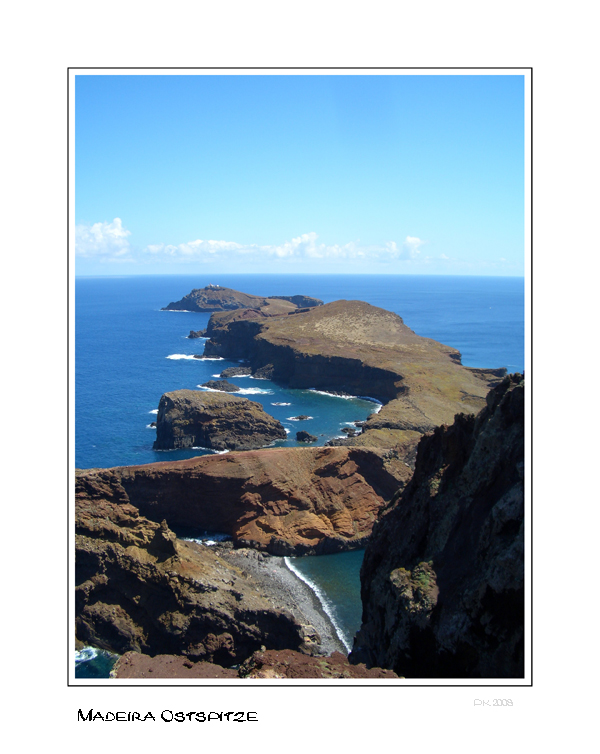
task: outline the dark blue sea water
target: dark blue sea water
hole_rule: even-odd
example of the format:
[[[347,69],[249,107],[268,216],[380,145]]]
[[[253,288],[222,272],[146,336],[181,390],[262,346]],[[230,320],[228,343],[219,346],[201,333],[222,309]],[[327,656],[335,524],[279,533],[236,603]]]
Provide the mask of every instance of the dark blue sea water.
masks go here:
[[[75,463],[78,468],[104,467],[149,463],[159,460],[174,460],[211,452],[202,450],[160,452],[151,450],[156,432],[151,427],[162,393],[183,388],[196,388],[236,362],[193,360],[192,355],[203,351],[205,340],[188,340],[189,331],[205,328],[210,314],[160,311],[163,306],[210,282],[257,295],[283,295],[306,294],[326,301],[359,299],[397,313],[417,333],[459,349],[466,367],[506,367],[509,372],[524,371],[524,280],[520,278],[405,276],[222,275],[209,277],[200,275],[81,278],[76,279],[75,370]],[[295,445],[295,432],[301,428],[319,436],[319,445],[336,436],[347,423],[366,418],[378,405],[367,400],[338,398],[305,390],[288,390],[269,381],[247,378],[230,378],[250,399],[258,401],[290,431],[288,439],[276,445]],[[344,635],[351,638],[359,626],[361,613],[358,580],[362,551],[340,555],[294,559],[292,564],[326,596]],[[309,421],[295,422],[290,419],[300,413],[313,417]]]

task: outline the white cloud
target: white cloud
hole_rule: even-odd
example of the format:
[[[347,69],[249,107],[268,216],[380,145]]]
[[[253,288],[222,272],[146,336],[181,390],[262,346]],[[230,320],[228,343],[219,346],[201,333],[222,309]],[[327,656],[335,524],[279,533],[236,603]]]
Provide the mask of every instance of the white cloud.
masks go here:
[[[403,258],[409,259],[413,259],[417,258],[420,253],[420,248],[425,242],[417,237],[407,236],[403,244]]]
[[[81,224],[76,227],[76,252],[79,257],[92,258],[102,261],[117,261],[181,263],[192,262],[210,263],[220,261],[231,263],[237,259],[245,263],[289,263],[306,261],[313,262],[326,261],[330,263],[349,261],[368,263],[388,263],[401,261],[408,262],[417,258],[424,241],[416,237],[407,236],[404,242],[389,241],[383,244],[361,244],[359,240],[340,245],[320,243],[315,232],[304,233],[280,244],[267,245],[241,244],[233,241],[197,239],[178,244],[151,244],[140,250],[131,246],[129,240],[130,232],[124,228],[120,218],[115,218],[112,223],[101,222],[90,225]]]
[[[161,253],[172,259],[204,261],[221,258],[243,257],[247,259],[266,260],[270,259],[281,260],[356,260],[380,262],[416,259],[420,252],[420,248],[425,242],[418,238],[408,236],[400,246],[393,240],[381,245],[362,245],[356,240],[343,245],[319,243],[317,233],[309,232],[277,245],[240,244],[235,242],[207,240],[200,239],[177,245],[149,245],[144,252],[155,256]]]
[[[100,222],[90,225],[81,224],[76,226],[75,240],[76,244],[76,255],[82,257],[106,258],[113,260],[122,260],[129,255],[130,249],[128,238],[131,232],[123,228],[121,218],[114,218],[112,223]]]

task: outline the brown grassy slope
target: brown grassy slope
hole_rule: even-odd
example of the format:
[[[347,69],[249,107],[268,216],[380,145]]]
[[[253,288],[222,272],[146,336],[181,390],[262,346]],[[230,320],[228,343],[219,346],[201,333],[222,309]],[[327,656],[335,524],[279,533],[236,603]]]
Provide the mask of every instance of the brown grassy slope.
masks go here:
[[[361,436],[348,440],[349,444],[388,446],[409,441],[443,423],[451,423],[456,412],[477,413],[485,404],[485,396],[505,370],[472,370],[461,365],[459,352],[455,349],[414,333],[398,315],[360,301],[340,301],[286,315],[266,317],[264,312],[248,310],[212,315],[208,331],[211,339],[207,345],[207,352],[228,357],[247,357],[255,370],[271,362],[274,366],[274,378],[294,387],[315,387],[377,397],[386,404],[380,413],[371,417]]]

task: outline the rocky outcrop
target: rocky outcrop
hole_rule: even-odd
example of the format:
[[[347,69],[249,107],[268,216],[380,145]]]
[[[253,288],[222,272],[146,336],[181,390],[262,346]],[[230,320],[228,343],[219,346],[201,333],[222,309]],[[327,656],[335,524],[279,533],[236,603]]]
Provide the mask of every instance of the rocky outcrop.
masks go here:
[[[171,678],[216,678],[309,679],[313,678],[328,679],[369,679],[376,678],[393,679],[398,677],[392,671],[375,668],[369,669],[364,665],[352,665],[344,655],[337,651],[328,657],[312,657],[293,650],[268,650],[262,649],[257,651],[241,665],[238,670],[228,669],[206,662],[193,662],[187,657],[162,655],[151,657],[135,652],[129,652],[118,659],[111,673],[111,677],[122,679]]]
[[[239,386],[234,385],[226,380],[210,380],[202,384],[202,387],[223,392],[239,392],[240,390]]]
[[[163,394],[160,400],[157,417],[157,436],[153,449],[162,450],[199,447],[220,450],[230,450],[260,448],[278,439],[285,439],[287,435],[281,423],[266,413],[261,405],[240,396],[230,395],[219,392],[181,390]]]
[[[309,657],[294,651],[284,650],[260,650],[242,664],[239,670],[240,678],[284,679],[320,678],[325,679],[347,679],[378,678],[391,679],[399,677],[391,671],[378,668],[368,668],[363,664],[350,664],[346,656],[337,651],[328,657]]]
[[[273,606],[270,596],[239,568],[229,564],[209,548],[178,540],[166,524],[150,521],[133,506],[123,488],[108,478],[97,475],[92,483],[79,484],[76,496],[76,558],[75,579],[76,633],[78,641],[121,654],[128,651],[183,655],[189,659],[215,662],[226,666],[243,661],[262,646],[310,650],[311,642],[305,643],[304,630],[290,612]]]
[[[231,367],[227,368],[221,372],[220,377],[222,378],[226,378],[238,376],[248,376],[252,374],[251,367],[241,366],[239,367]]]
[[[110,674],[110,678],[127,679],[151,679],[155,678],[168,679],[196,679],[239,678],[238,671],[205,661],[199,661],[195,662],[185,656],[160,654],[153,657],[139,652],[129,651],[118,658]]]
[[[361,571],[363,620],[350,660],[388,668],[407,677],[523,678],[524,672],[524,387],[522,375],[510,375],[488,395],[486,408],[476,417],[459,414],[452,425],[439,427],[419,444],[414,476],[403,492],[395,496],[373,530]]]
[[[319,439],[317,437],[304,430],[296,432],[296,440],[299,442],[315,442]]]
[[[225,312],[212,314],[207,329],[206,355],[245,359],[249,362],[255,376],[263,376],[294,388],[316,388],[325,391],[372,397],[385,404],[379,412],[371,415],[359,435],[344,440],[344,444],[387,448],[413,442],[443,423],[450,423],[456,413],[476,413],[483,408],[488,390],[501,379],[506,370],[474,370],[462,366],[459,351],[429,339],[418,336],[395,314],[359,301],[337,301],[288,316],[266,316],[261,311]]]
[[[294,310],[298,307],[313,307],[322,304],[321,300],[301,295],[290,296],[264,297],[247,294],[228,288],[215,285],[210,285],[200,289],[194,289],[180,300],[169,304],[162,310],[178,310],[200,312],[229,311],[244,308],[273,310],[281,313]]]
[[[393,454],[361,448],[308,448],[290,447],[201,457],[180,461],[80,472],[77,479],[77,495],[94,500],[117,499],[135,506],[141,514],[156,522],[166,519],[170,527],[182,527],[230,534],[238,545],[247,545],[276,555],[309,554],[341,551],[364,546],[382,506],[411,476],[411,470]]]
[[[296,295],[294,296],[274,296],[269,298],[274,299],[278,299],[287,301],[292,303],[299,308],[311,308],[317,306],[323,305],[323,301],[319,299],[312,297],[301,295]]]
[[[198,331],[196,331],[190,330],[190,332],[188,336],[187,335],[188,339],[196,339],[206,337],[206,329],[202,329]]]

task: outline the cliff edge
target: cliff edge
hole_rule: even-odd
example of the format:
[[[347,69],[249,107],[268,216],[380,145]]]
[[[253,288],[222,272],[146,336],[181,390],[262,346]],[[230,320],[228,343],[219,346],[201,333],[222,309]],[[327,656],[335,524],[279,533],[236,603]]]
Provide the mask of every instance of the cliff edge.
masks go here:
[[[271,596],[241,569],[227,562],[210,548],[178,540],[165,522],[155,523],[141,515],[119,488],[96,478],[96,484],[79,486],[76,496],[76,565],[75,574],[76,636],[80,641],[118,653],[129,651],[183,655],[192,660],[215,662],[226,666],[243,661],[262,646],[283,649],[311,649],[314,644],[309,627],[303,627],[289,611],[274,607]]]
[[[409,445],[442,423],[450,423],[456,413],[476,413],[484,407],[486,394],[506,373],[505,369],[487,370],[462,367],[460,354],[456,349],[417,335],[396,314],[360,301],[341,300],[313,308],[299,310],[276,316],[267,316],[264,311],[248,309],[212,314],[207,329],[206,355],[248,360],[254,374],[259,374],[294,388],[313,388],[375,398],[385,404],[381,411],[368,419],[361,434],[338,443],[386,448]]]
[[[486,407],[476,416],[458,415],[451,426],[442,426],[420,441],[414,476],[401,494],[396,495],[373,529],[361,570],[362,626],[356,638],[351,660],[390,669],[407,678],[520,678],[524,676],[524,384],[522,375],[511,375],[488,394]]]
[[[137,466],[80,471],[76,481],[76,491],[80,500],[110,500],[116,498],[135,506],[141,514],[158,523],[165,519],[169,526],[206,530],[231,535],[238,545],[246,545],[277,555],[298,555],[342,551],[363,546],[383,505],[410,478],[411,472],[406,465],[382,452],[359,448],[274,448]]]

